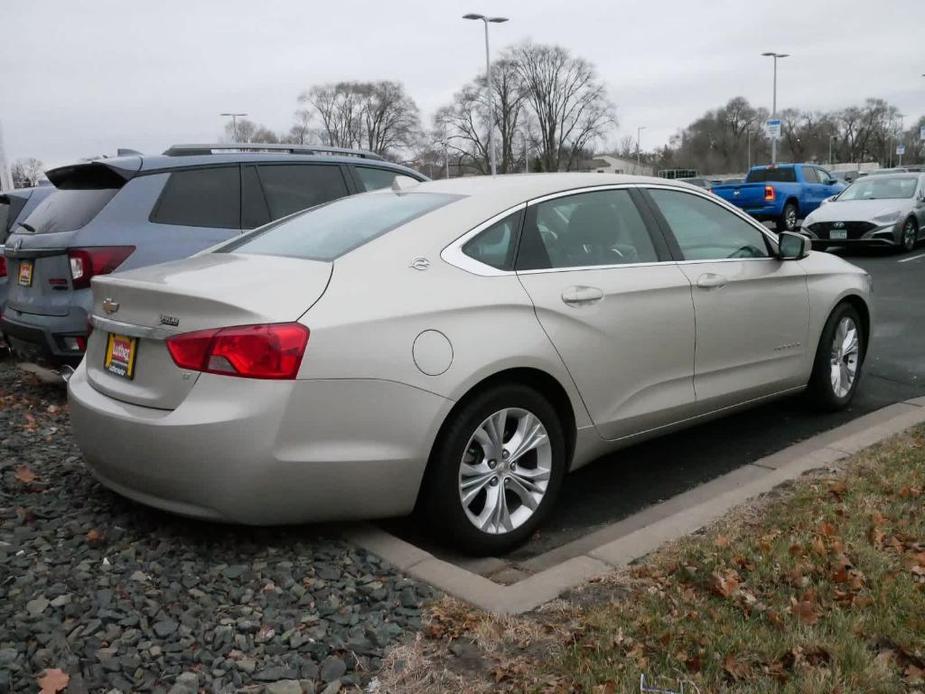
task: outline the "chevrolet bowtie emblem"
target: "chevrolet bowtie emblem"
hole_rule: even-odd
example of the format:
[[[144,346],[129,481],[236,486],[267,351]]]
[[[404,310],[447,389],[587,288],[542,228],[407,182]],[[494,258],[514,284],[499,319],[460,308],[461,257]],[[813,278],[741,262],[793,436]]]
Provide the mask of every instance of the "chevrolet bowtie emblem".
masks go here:
[[[103,310],[108,314],[113,314],[119,310],[120,304],[112,299],[107,297],[107,298],[103,300],[102,305]]]

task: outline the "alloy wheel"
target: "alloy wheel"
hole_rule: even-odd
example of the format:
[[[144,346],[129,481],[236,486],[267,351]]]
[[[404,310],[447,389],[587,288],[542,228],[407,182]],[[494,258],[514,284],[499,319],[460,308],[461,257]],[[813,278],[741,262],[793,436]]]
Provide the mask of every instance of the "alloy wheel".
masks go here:
[[[835,332],[831,348],[830,376],[833,393],[839,398],[844,398],[851,390],[856,378],[860,352],[860,346],[858,329],[852,317],[844,316],[839,322]]]
[[[915,225],[911,219],[907,220],[903,228],[902,237],[902,242],[903,248],[907,251],[913,250],[916,242],[916,230]]]
[[[787,231],[791,231],[795,229],[797,225],[797,217],[798,217],[796,208],[791,205],[787,207],[785,221]]]
[[[464,450],[459,469],[459,497],[466,515],[470,522],[482,532],[495,535],[511,532],[527,521],[536,511],[546,494],[552,472],[552,451],[548,433],[540,419],[527,410],[519,408],[505,408],[489,416],[476,428]]]

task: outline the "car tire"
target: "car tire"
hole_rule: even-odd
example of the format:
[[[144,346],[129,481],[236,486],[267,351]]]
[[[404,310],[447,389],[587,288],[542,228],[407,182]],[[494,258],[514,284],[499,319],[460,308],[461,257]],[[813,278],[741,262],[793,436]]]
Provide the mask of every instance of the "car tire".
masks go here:
[[[777,227],[778,231],[793,231],[797,228],[798,218],[798,206],[792,201],[786,203],[783,209],[780,217],[777,222]]]
[[[451,414],[435,444],[428,465],[419,508],[441,543],[474,555],[499,555],[525,542],[548,516],[558,495],[567,466],[567,446],[562,424],[556,411],[547,399],[531,388],[517,384],[506,384],[493,387],[476,395]],[[539,443],[524,453],[516,453],[517,442],[527,443],[532,433]],[[500,439],[492,434],[503,419]]]
[[[812,374],[808,385],[807,394],[809,401],[817,408],[826,411],[837,411],[846,407],[852,399],[861,376],[861,370],[866,352],[867,340],[859,313],[854,307],[847,303],[840,303],[831,313],[823,329],[817,349]],[[852,329],[855,337],[854,341],[849,340]]]
[[[896,250],[900,253],[907,253],[913,251],[917,242],[918,232],[917,224],[915,219],[911,217],[904,222],[901,232],[900,243]]]

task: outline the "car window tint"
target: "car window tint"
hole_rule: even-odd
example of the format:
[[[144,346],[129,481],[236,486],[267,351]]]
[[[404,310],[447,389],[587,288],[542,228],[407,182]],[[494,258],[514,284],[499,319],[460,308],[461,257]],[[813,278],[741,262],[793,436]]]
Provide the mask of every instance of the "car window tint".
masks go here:
[[[10,205],[6,202],[0,200],[0,245],[4,242],[9,232],[10,216]]]
[[[613,190],[578,194],[554,199],[531,206],[526,221],[517,264],[519,270],[614,265],[658,261],[657,254],[646,226],[634,202],[626,190]]]
[[[398,172],[391,170],[377,168],[357,166],[353,168],[364,191],[371,191],[391,186]]]
[[[262,225],[271,221],[269,211],[255,166],[247,166],[242,169],[242,219],[241,224],[243,229],[251,229]]]
[[[522,210],[508,216],[484,230],[463,245],[462,250],[467,256],[492,267],[502,270],[512,270],[517,234],[519,230],[522,217]]]
[[[276,219],[347,195],[348,191],[339,166],[286,164],[282,165],[263,165],[258,167],[271,218]]]
[[[27,217],[19,222],[35,233],[50,233],[76,230],[82,228],[92,220],[118,192],[118,189],[106,188],[104,189],[59,189],[49,195],[30,212]]]
[[[217,252],[246,253],[283,256],[330,261],[413,220],[459,199],[461,196],[447,194],[379,191],[375,193],[342,198],[250,233],[219,248]]]
[[[216,228],[240,228],[240,178],[238,166],[174,171],[170,176],[150,218],[153,223]]]
[[[796,174],[793,166],[785,167],[771,167],[751,170],[747,175],[745,181],[746,183],[763,182],[796,182]]]
[[[651,189],[649,193],[669,225],[685,260],[714,260],[732,258],[746,258],[769,257],[768,243],[761,231],[722,206],[697,195],[673,191]]]

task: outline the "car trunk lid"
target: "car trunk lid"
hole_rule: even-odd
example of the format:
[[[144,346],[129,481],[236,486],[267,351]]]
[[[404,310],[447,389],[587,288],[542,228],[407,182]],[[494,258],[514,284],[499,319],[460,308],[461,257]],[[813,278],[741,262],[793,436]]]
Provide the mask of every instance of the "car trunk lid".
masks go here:
[[[760,183],[744,183],[742,184],[737,184],[714,186],[711,192],[741,208],[760,207],[766,204],[765,195],[766,184]]]
[[[199,377],[199,373],[178,368],[166,348],[166,339],[172,335],[213,328],[295,321],[318,300],[325,291],[333,270],[333,263],[283,257],[220,253],[210,254],[93,279],[93,330],[85,358],[89,381],[95,389],[121,401],[158,409],[174,409],[182,402]],[[113,359],[112,354],[121,352],[126,359]]]

